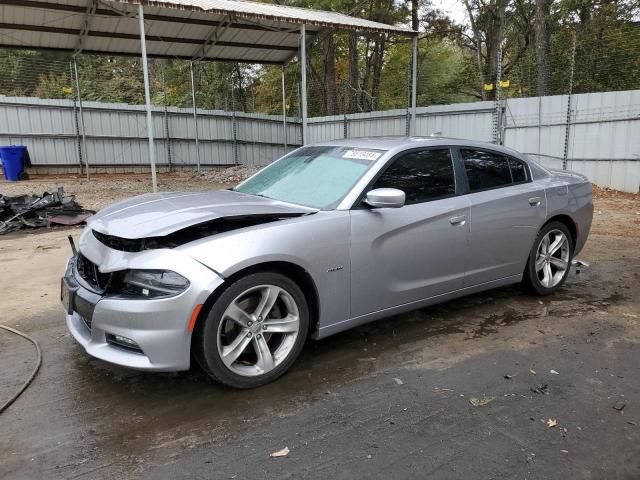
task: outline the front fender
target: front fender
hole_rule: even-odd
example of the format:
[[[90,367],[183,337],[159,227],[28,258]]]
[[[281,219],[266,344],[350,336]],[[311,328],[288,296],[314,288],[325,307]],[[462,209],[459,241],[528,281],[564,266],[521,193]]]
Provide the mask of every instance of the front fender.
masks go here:
[[[319,327],[347,319],[350,315],[350,264],[349,253],[350,217],[348,211],[323,211],[311,215],[282,220],[233,231],[192,242],[176,248],[226,278],[247,268],[270,262],[285,262],[296,265],[308,272],[316,286],[320,309]]]

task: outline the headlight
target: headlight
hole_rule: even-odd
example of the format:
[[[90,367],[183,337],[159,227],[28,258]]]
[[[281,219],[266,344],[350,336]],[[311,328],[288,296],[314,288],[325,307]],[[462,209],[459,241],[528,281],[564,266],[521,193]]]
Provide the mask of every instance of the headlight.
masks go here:
[[[141,298],[156,298],[169,297],[177,295],[184,291],[189,287],[190,283],[186,278],[175,272],[163,270],[127,270],[121,278],[120,282],[111,288],[111,292],[121,296]]]

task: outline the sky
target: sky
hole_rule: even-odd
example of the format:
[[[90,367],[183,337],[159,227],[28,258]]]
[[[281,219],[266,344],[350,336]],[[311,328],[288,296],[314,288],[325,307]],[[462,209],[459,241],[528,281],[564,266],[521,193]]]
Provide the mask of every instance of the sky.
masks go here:
[[[433,0],[433,5],[437,8],[447,13],[452,19],[458,23],[463,23],[465,19],[466,11],[464,6],[462,0]]]

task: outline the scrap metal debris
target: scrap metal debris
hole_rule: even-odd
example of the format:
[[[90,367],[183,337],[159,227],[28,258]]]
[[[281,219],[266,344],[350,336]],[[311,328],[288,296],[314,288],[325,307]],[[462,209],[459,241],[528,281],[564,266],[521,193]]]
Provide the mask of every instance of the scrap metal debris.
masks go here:
[[[74,195],[66,196],[61,186],[56,192],[51,193],[45,192],[41,195],[22,195],[11,197],[7,197],[0,194],[0,235],[24,228],[42,228],[54,225],[76,225],[84,222],[93,212],[82,208],[75,200]]]

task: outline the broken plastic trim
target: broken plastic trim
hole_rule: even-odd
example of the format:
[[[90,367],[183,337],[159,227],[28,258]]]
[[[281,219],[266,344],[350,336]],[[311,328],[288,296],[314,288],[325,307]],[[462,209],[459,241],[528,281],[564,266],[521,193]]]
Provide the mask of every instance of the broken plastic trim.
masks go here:
[[[261,214],[219,218],[182,229],[165,236],[134,239],[128,239],[106,234],[92,230],[94,237],[99,241],[111,249],[128,252],[137,252],[154,249],[173,248],[199,239],[234,230],[305,215],[309,213],[288,213],[286,214]]]

